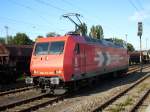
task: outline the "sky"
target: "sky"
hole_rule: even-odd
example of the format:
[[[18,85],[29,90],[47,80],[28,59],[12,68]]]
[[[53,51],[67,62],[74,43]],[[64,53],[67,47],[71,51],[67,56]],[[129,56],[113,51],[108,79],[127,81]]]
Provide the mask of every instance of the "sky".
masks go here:
[[[116,37],[121,39],[126,40],[126,33],[127,35],[127,41],[134,46],[137,51],[140,47],[140,40],[137,35],[138,27],[138,23],[140,20],[143,24],[142,45],[142,49],[150,49],[150,11],[150,0],[0,0],[0,37],[6,37],[6,31],[5,26],[8,26],[8,31],[9,35],[14,35],[18,32],[22,32],[27,34],[33,40],[39,35],[45,36],[49,32],[55,32],[63,35],[69,31],[71,31],[74,29],[74,25],[68,20],[62,17],[63,14],[70,13],[78,13],[82,15],[80,19],[87,24],[88,28],[88,33],[92,25],[101,25],[103,29],[104,33],[104,38],[109,38]]]

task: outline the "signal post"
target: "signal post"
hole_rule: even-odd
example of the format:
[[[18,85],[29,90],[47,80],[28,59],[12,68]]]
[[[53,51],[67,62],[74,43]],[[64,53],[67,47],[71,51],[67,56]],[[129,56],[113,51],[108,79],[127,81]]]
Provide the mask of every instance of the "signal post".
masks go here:
[[[142,22],[138,22],[138,33],[137,34],[140,38],[140,70],[142,73],[142,44],[141,40],[143,29],[143,27]]]

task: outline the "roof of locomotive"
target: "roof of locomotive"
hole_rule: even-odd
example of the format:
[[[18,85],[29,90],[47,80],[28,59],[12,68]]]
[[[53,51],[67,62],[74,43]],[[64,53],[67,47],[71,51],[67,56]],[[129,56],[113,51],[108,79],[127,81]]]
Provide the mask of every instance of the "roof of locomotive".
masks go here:
[[[99,44],[107,47],[122,48],[126,48],[124,45],[116,44],[112,42],[107,40],[108,39],[104,40],[106,39],[95,39],[91,37],[85,36],[75,35],[71,34],[67,34],[64,36],[60,36],[52,37],[42,38],[38,38],[36,42],[43,42],[52,41],[56,41],[67,40],[68,38],[72,38],[77,41],[79,42],[86,43],[95,44]]]
[[[78,35],[66,35],[62,36],[49,37],[43,38],[45,37],[41,38],[39,38],[35,41],[38,42],[42,42],[55,41],[66,41],[70,38],[71,38],[77,41],[84,42],[85,42],[85,39],[82,37]]]
[[[100,44],[107,47],[121,48],[127,48],[123,45],[114,43],[113,42],[108,40],[109,39],[95,39],[91,37],[84,37],[87,42],[91,43]]]
[[[0,44],[0,56],[31,56],[32,52],[32,47],[34,46],[30,45],[10,45]]]

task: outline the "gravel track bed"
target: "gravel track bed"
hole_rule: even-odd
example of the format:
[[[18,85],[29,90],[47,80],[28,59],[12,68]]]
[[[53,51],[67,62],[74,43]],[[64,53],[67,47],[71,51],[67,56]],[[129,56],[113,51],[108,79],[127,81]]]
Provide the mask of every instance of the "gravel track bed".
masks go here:
[[[150,83],[150,78],[147,79],[143,81],[143,82],[139,84],[131,90],[128,92],[123,96],[118,99],[105,109],[104,108],[103,112],[119,112],[119,111],[123,112],[127,112],[131,109],[134,104],[135,106],[135,104],[138,100],[146,91],[146,89],[147,91],[149,87],[150,89],[149,81]]]
[[[56,99],[54,98],[56,97],[50,98],[51,97],[47,97],[43,98],[39,100],[35,100],[32,102],[25,104],[20,105],[15,107],[11,109],[5,110],[8,112],[15,112],[28,108],[33,106],[36,105],[46,102],[50,100]]]
[[[20,80],[22,81],[18,81],[10,84],[5,85],[7,84],[3,85],[5,84],[0,84],[0,92],[2,92],[6,91],[20,88],[27,87],[27,85],[26,85],[24,80]]]
[[[149,73],[150,71],[150,67],[144,69],[141,71]]]
[[[101,104],[108,99],[118,93],[119,93],[129,86],[129,85],[133,83],[143,76],[147,74],[148,70],[147,71],[143,70],[143,73],[139,73],[139,72],[132,74],[122,78],[118,78],[116,79],[114,78],[103,80],[99,83],[99,86],[94,87],[94,89],[90,91],[86,91],[86,92],[81,94],[80,92],[76,93],[79,95],[74,96],[71,98],[66,99],[62,102],[57,103],[52,105],[49,105],[45,107],[38,110],[36,111],[41,112],[89,112],[96,106]]]
[[[65,112],[75,112],[73,111],[81,112],[83,111],[88,112],[90,108],[91,109],[93,106],[93,105],[101,103],[110,97],[110,95],[116,94],[117,92],[121,91],[121,88],[117,87],[115,91],[111,90],[106,92],[102,92],[101,95],[96,94],[93,96],[85,96],[81,97],[81,96],[70,99],[66,99],[66,100],[57,104],[55,104],[51,106],[50,105],[46,107],[48,108],[42,110],[42,109],[38,111],[42,112],[41,111],[45,112],[43,111],[48,112],[60,112],[58,111]],[[84,108],[84,107],[88,107],[89,108]],[[96,100],[99,99],[99,101]]]
[[[150,94],[149,94],[146,99],[147,100],[144,100],[142,104],[136,111],[139,112],[146,112],[146,110],[148,107],[149,105],[150,107]]]
[[[14,102],[22,99],[29,98],[30,98],[36,95],[40,94],[40,91],[37,91],[36,89],[33,89],[29,90],[21,92],[11,94],[2,96],[0,98],[0,105],[5,104],[12,102]]]

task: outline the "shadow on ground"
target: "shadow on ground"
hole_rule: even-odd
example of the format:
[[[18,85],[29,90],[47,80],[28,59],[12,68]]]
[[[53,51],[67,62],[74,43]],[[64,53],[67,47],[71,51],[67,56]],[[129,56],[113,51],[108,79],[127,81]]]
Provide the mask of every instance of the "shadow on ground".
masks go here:
[[[73,97],[84,96],[90,96],[90,95],[98,93],[107,91],[116,87],[122,86],[124,85],[131,84],[135,82],[146,75],[148,75],[149,74],[150,76],[150,72],[134,72],[134,73],[126,75],[127,76],[117,77],[116,78],[111,76],[104,77],[100,77],[98,81],[95,85],[89,86],[87,85],[86,87],[82,88],[79,89],[75,94],[75,96],[71,96],[73,99]]]

